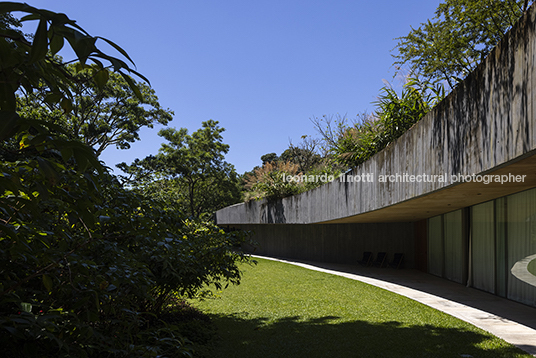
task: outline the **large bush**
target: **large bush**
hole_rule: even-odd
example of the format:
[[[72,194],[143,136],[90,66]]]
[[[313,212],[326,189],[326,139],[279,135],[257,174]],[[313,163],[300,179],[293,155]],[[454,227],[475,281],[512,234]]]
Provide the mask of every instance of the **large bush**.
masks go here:
[[[279,199],[308,191],[328,182],[336,179],[340,176],[341,172],[338,168],[324,161],[320,161],[305,172],[300,172],[298,164],[287,161],[276,160],[271,162],[264,163],[262,167],[255,168],[253,171],[244,175],[245,187],[245,200],[259,199],[266,198],[269,200],[274,200]]]
[[[322,136],[329,153],[335,162],[348,168],[352,168],[364,162],[396,140],[415,124],[439,102],[444,98],[444,87],[440,85],[434,85],[414,79],[409,79],[399,95],[391,86],[383,87],[376,103],[377,109],[373,114],[363,116],[351,125],[346,125],[346,118],[339,118],[333,127],[332,120],[315,119],[313,122]]]
[[[190,355],[187,345],[174,324],[162,319],[177,296],[194,294],[207,284],[239,283],[240,275],[236,263],[247,258],[236,249],[245,238],[242,234],[225,232],[209,223],[185,221],[178,213],[168,210],[158,201],[150,200],[123,188],[98,162],[93,149],[77,141],[70,140],[62,128],[38,118],[20,117],[16,110],[16,92],[22,90],[29,92],[45,84],[48,88],[47,101],[58,103],[67,113],[72,106],[71,78],[64,65],[53,56],[63,45],[64,40],[70,44],[82,64],[90,58],[96,63],[91,69],[96,81],[104,86],[108,77],[102,61],[110,61],[115,69],[134,72],[121,60],[102,53],[95,45],[97,38],[90,36],[64,15],[15,3],[0,3],[0,14],[11,11],[25,11],[40,22],[31,42],[18,32],[10,29],[0,28],[0,89],[2,93],[0,104],[0,343],[2,355],[8,357],[154,357]],[[124,78],[138,96],[142,95],[130,77],[123,73]],[[109,41],[110,45],[129,58],[122,49]]]
[[[173,297],[195,294],[209,283],[238,283],[241,276],[235,262],[246,259],[235,247],[240,245],[245,236],[235,233],[227,233],[209,223],[185,221],[173,211],[166,210],[157,202],[148,200],[120,187],[113,178],[102,175],[98,177],[66,168],[57,175],[62,184],[51,186],[44,192],[37,192],[35,186],[48,184],[51,179],[42,174],[37,161],[3,162],[2,171],[16,173],[27,191],[15,193],[6,190],[0,199],[2,211],[2,235],[0,241],[0,328],[5,332],[0,337],[4,351],[15,357],[37,354],[55,356],[105,356],[112,353],[121,356],[154,356],[164,353],[169,342],[178,353],[186,346],[171,326],[160,323],[158,317],[165,313]]]
[[[247,191],[245,195],[245,200],[258,199],[266,198],[271,200],[275,199],[282,198],[296,194],[300,192],[300,187],[299,183],[285,180],[286,177],[290,176],[301,175],[298,171],[298,165],[290,162],[273,161],[267,162],[261,167],[255,168],[252,172],[245,175],[245,188]]]

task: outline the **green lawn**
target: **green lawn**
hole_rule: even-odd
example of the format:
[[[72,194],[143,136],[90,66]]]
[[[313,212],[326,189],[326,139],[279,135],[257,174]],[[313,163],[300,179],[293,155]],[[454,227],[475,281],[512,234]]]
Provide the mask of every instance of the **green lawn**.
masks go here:
[[[242,265],[244,273],[242,284],[223,290],[219,298],[192,302],[195,306],[210,314],[218,329],[217,337],[208,350],[202,349],[198,352],[210,357],[308,357],[395,357],[532,357],[500,339],[469,324],[409,299],[360,282],[283,263],[259,259],[257,266]]]

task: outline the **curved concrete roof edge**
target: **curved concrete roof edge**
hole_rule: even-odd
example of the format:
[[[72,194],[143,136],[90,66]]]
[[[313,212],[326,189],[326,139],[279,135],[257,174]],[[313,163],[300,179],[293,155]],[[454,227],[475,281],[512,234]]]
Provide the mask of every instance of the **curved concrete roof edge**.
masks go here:
[[[535,155],[536,147],[536,90],[536,68],[536,6],[530,10],[476,69],[427,115],[396,141],[344,176],[345,180],[336,180],[304,193],[272,202],[266,200],[252,201],[224,208],[216,212],[216,222],[221,225],[288,223],[300,224],[321,223],[415,221],[531,188],[536,186]]]

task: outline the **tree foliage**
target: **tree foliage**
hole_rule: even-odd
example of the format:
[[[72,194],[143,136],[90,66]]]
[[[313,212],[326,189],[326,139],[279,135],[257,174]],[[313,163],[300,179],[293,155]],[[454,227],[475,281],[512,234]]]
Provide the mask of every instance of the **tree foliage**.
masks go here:
[[[444,88],[440,85],[435,86],[415,79],[409,79],[399,95],[390,85],[382,88],[378,101],[376,102],[377,108],[374,114],[370,115],[364,114],[349,126],[345,117],[340,117],[334,122],[329,118],[317,119],[313,121],[318,131],[323,137],[324,143],[335,162],[349,169],[361,164],[383,149],[398,138],[430,111],[433,106],[444,98]]]
[[[396,65],[408,65],[413,75],[420,75],[427,81],[431,82],[446,81],[452,88],[476,67],[480,62],[501,39],[506,32],[513,26],[529,5],[529,0],[487,0],[483,1],[463,0],[447,0],[440,4],[435,13],[435,17],[417,28],[412,28],[408,35],[400,37],[396,49],[398,53],[394,56]]]
[[[277,161],[279,158],[275,152],[271,152],[273,153],[268,153],[262,156],[261,155],[261,160],[263,164],[263,165],[267,163]]]
[[[293,176],[301,174],[298,170],[298,165],[290,162],[276,161],[265,162],[261,167],[256,168],[250,173],[246,173],[244,177],[246,193],[245,198],[246,201],[253,199],[260,200],[258,199],[266,198],[270,200],[283,198],[300,193],[300,186],[298,182],[285,181],[285,176]]]
[[[289,147],[282,153],[279,159],[282,161],[288,161],[297,164],[300,172],[307,173],[322,164],[322,156],[318,152],[320,141],[317,139],[304,135],[301,142],[296,146],[289,142]]]
[[[68,114],[75,103],[75,76],[55,55],[66,41],[71,45],[83,69],[88,70],[100,91],[106,87],[110,69],[118,71],[139,99],[142,93],[126,72],[135,73],[123,60],[101,52],[95,45],[98,38],[88,34],[65,15],[39,9],[23,4],[2,2],[0,12],[6,18],[9,11],[21,11],[30,14],[21,20],[38,20],[38,26],[31,42],[8,26],[0,29],[0,332],[2,355],[10,357],[148,357],[190,355],[186,342],[175,326],[160,319],[169,309],[170,300],[181,295],[193,295],[207,284],[239,283],[240,276],[236,262],[245,258],[237,248],[245,237],[239,233],[226,233],[211,224],[187,220],[161,203],[125,189],[101,167],[92,148],[77,140],[71,140],[63,128],[40,117],[20,116],[16,111],[16,92],[45,91],[45,102],[58,105]],[[128,60],[126,52],[109,40],[105,40]],[[95,63],[90,67],[82,66],[89,58]]]
[[[270,153],[262,156],[263,165],[243,174],[242,178],[244,190],[244,201],[266,198],[270,200],[278,199],[301,193],[319,186],[337,178],[341,175],[340,167],[318,153],[320,141],[304,135],[301,142],[296,146],[289,142],[289,147],[279,156],[275,153]]]
[[[48,103],[47,98],[47,87],[42,87],[32,93],[27,93],[19,97],[19,115],[28,118],[41,118],[49,122],[56,123],[66,130],[69,139],[76,139],[94,148],[98,157],[110,144],[122,149],[130,149],[130,144],[139,139],[138,131],[143,127],[153,128],[154,123],[166,125],[172,118],[173,112],[163,109],[160,105],[154,90],[146,84],[134,81],[142,97],[138,98],[130,86],[121,75],[112,72],[106,75],[108,79],[104,86],[99,87],[93,75],[93,67],[82,69],[80,64],[66,66],[72,82],[71,91],[73,96],[71,110],[67,113],[62,109],[59,103]]]
[[[376,103],[376,111],[370,115],[365,114],[350,124],[345,116],[334,119],[326,116],[312,120],[322,139],[323,145],[334,160],[347,168],[351,168],[364,162],[398,138],[436,105],[445,95],[444,83],[449,85],[451,89],[478,65],[526,10],[532,1],[522,0],[487,0],[483,1],[461,0],[445,0],[436,10],[435,17],[417,28],[413,28],[408,35],[399,38],[394,57],[396,66],[409,66],[410,78],[403,87],[400,95],[390,86],[383,87]]]
[[[222,133],[225,129],[220,127],[218,121],[209,120],[202,123],[202,128],[189,135],[186,128],[175,129],[171,128],[162,129],[158,134],[168,142],[163,143],[157,155],[134,161],[130,166],[122,162],[119,167],[131,175],[131,183],[145,193],[153,196],[168,197],[168,204],[196,219],[203,215],[210,215],[216,210],[228,205],[234,204],[240,200],[239,179],[233,166],[225,161],[224,155],[228,152],[229,146],[223,143]]]
[[[83,67],[89,59],[96,65],[89,68],[98,87],[103,89],[110,74],[104,63],[109,63],[117,73],[121,75],[139,98],[143,97],[128,73],[133,73],[148,82],[148,80],[129,66],[124,60],[109,55],[101,51],[96,44],[99,39],[109,44],[128,60],[132,62],[127,53],[117,45],[108,39],[91,36],[73,21],[63,14],[35,8],[25,4],[9,2],[2,2],[0,6],[0,13],[6,14],[15,11],[29,14],[20,20],[22,22],[34,20],[39,22],[31,43],[20,31],[8,27],[0,30],[0,95],[0,110],[3,116],[14,113],[17,107],[16,92],[20,89],[30,94],[45,83],[48,89],[45,100],[50,103],[58,103],[66,112],[71,110],[73,97],[71,85],[72,81],[71,75],[55,55],[61,50],[67,40]]]

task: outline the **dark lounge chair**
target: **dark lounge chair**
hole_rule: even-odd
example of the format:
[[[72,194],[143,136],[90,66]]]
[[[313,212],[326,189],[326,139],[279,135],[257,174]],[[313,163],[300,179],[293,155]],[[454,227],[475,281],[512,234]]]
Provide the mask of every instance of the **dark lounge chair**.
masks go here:
[[[387,254],[386,252],[379,252],[377,255],[376,259],[373,263],[374,266],[379,266],[380,268],[388,265],[386,260]]]
[[[371,265],[373,260],[373,256],[372,252],[371,252],[365,251],[367,252],[363,252],[363,256],[362,260],[358,260],[358,263],[362,265],[363,266],[367,267]]]
[[[389,263],[389,266],[396,269],[399,269],[403,263],[404,255],[403,253],[395,253],[392,262]]]

